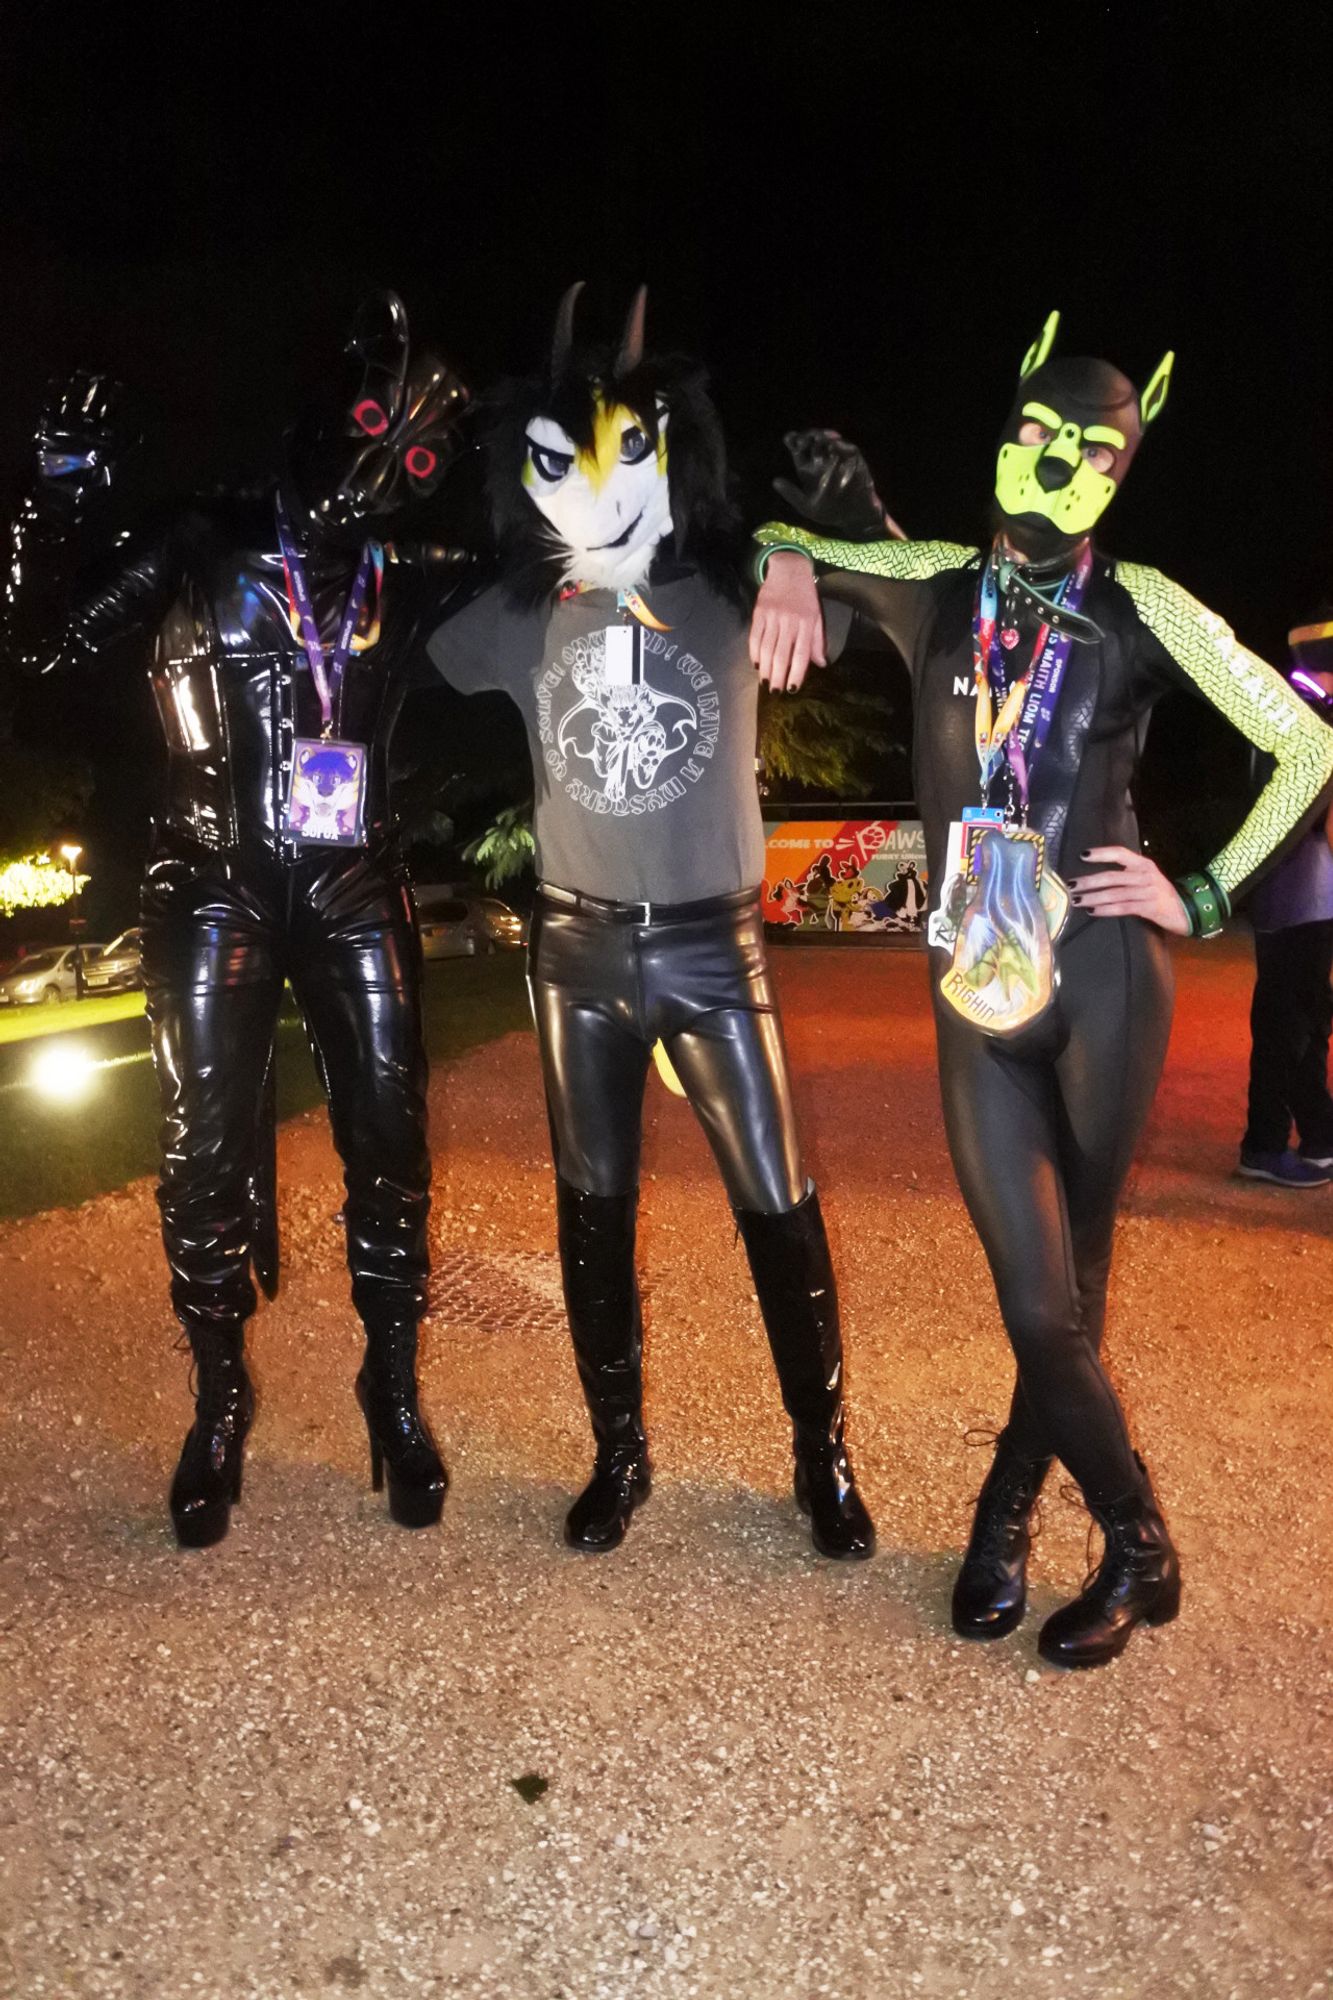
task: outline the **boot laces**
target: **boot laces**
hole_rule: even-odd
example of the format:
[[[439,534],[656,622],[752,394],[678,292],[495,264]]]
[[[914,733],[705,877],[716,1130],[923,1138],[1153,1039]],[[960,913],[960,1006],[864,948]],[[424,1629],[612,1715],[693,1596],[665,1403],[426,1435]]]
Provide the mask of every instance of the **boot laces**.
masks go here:
[[[979,1540],[979,1550],[987,1556],[999,1556],[1004,1552],[1005,1540],[1012,1524],[1014,1509],[1001,1506],[991,1512]],[[980,1449],[989,1446],[993,1453],[998,1448],[1001,1432],[982,1426],[973,1426],[964,1431],[964,1444],[971,1449]],[[1041,1495],[1037,1494],[1027,1511],[1026,1531],[1031,1541],[1035,1541],[1042,1532],[1044,1521]],[[1016,1483],[1021,1475],[1019,1469],[1027,1462],[1017,1458],[1014,1463],[1014,1478]]]

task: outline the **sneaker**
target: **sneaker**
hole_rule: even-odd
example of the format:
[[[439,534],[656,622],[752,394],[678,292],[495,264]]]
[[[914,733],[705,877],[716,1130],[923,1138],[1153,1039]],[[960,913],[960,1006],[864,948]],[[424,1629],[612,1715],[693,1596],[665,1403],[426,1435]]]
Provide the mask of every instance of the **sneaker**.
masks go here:
[[[1244,1177],[1261,1179],[1294,1189],[1307,1189],[1328,1184],[1333,1177],[1333,1162],[1319,1162],[1305,1159],[1290,1149],[1280,1152],[1264,1152],[1242,1149],[1238,1171]]]

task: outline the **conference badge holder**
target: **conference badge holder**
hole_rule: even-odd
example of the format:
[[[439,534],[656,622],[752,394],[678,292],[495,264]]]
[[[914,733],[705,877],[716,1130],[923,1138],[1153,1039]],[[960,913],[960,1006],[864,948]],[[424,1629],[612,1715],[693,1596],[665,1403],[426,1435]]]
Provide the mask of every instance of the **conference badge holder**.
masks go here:
[[[1005,823],[998,810],[966,809],[962,820],[950,827],[946,878],[940,906],[929,921],[929,943],[950,950],[951,961],[939,984],[942,996],[960,1016],[985,1033],[1002,1038],[1025,1029],[1044,1015],[1054,1000],[1058,977],[1053,948],[1070,910],[1068,892],[1058,876],[1045,866],[1045,840],[1039,832]]]
[[[294,740],[292,769],[283,822],[284,836],[299,843],[347,847],[364,846],[367,781],[367,747],[361,743],[330,738],[298,738]]]

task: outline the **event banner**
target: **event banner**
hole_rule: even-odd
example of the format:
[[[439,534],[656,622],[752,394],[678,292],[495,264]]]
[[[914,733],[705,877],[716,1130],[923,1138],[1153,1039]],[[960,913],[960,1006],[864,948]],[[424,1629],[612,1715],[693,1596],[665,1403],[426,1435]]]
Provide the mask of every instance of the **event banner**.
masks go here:
[[[766,923],[785,929],[866,937],[889,934],[915,936],[924,932],[927,897],[927,875],[923,829],[919,821],[886,819],[817,821],[764,819],[766,846],[763,913]]]

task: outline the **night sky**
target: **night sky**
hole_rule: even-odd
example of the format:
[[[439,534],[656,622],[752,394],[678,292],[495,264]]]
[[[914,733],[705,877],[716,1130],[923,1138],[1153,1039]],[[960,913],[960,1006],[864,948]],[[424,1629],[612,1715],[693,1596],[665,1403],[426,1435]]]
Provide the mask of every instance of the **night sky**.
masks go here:
[[[1327,79],[1333,50],[1323,4],[1007,6],[980,28],[938,6],[801,6],[701,10],[559,7],[534,37],[511,7],[272,8],[262,31],[245,11],[188,5],[159,10],[32,5],[6,21],[1,247],[9,301],[0,462],[12,487],[47,377],[79,364],[114,369],[137,390],[147,435],[135,483],[164,493],[267,470],[280,432],[335,357],[352,304],[369,283],[400,290],[418,335],[443,348],[478,387],[539,357],[559,292],[582,276],[609,320],[646,278],[653,343],[701,353],[709,363],[751,513],[762,514],[785,427],[828,422],[864,444],[888,504],[911,533],[964,538],[979,534],[1017,364],[1051,306],[1062,308],[1064,350],[1103,353],[1142,383],[1168,345],[1178,352],[1172,396],[1108,522],[1107,546],[1175,574],[1274,658],[1288,625],[1332,589]]]

